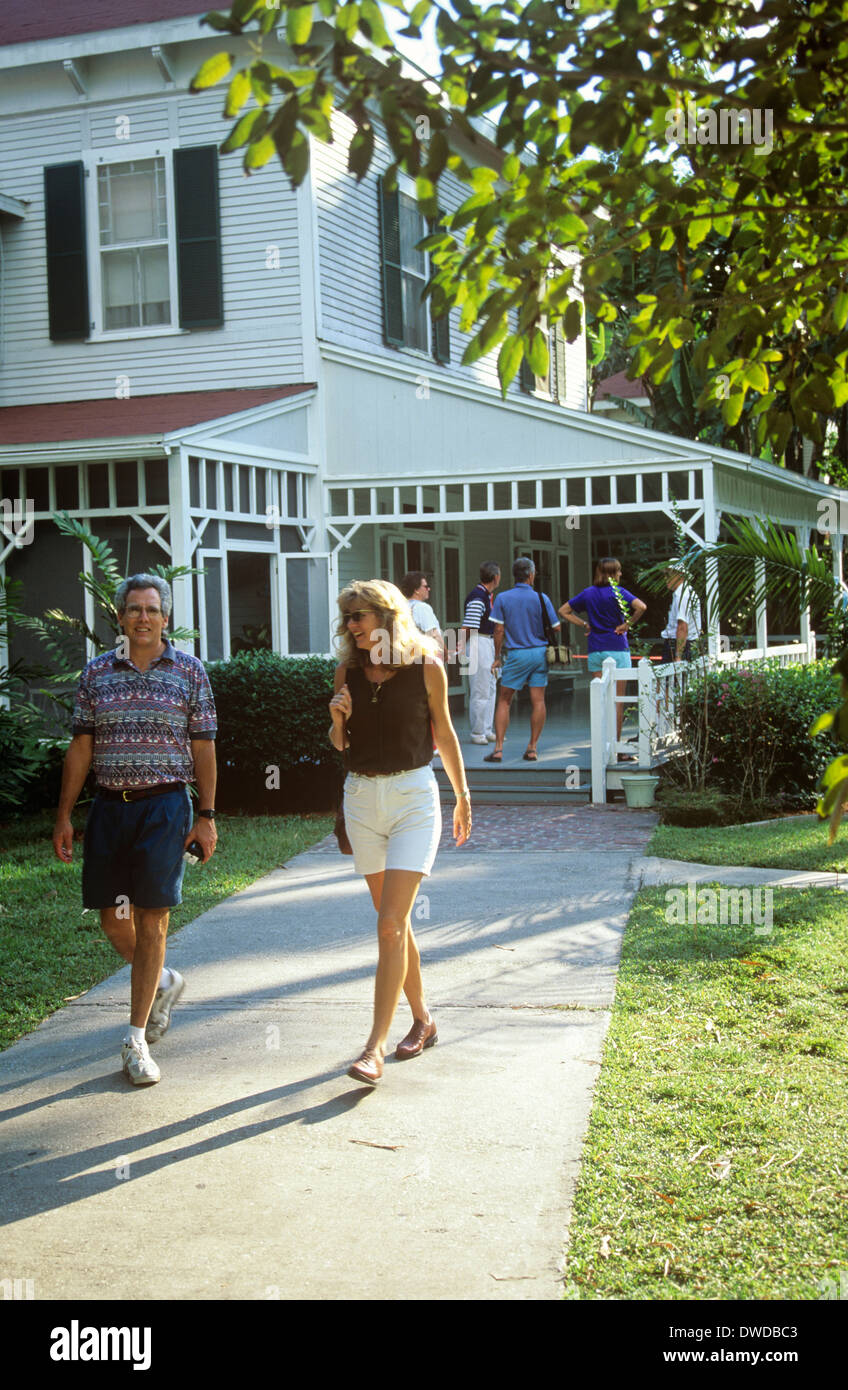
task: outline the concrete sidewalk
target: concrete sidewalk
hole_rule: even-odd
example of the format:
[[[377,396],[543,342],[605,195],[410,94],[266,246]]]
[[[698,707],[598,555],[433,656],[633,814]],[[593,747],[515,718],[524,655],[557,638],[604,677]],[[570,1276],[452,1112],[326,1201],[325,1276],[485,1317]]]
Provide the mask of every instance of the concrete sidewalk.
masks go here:
[[[797,871],[766,868],[713,865],[654,857],[644,857],[640,863],[638,887],[676,884],[691,882],[718,882],[725,885],[750,887],[763,886],[804,889],[813,887],[836,888],[844,891],[848,890],[848,874],[826,871]]]
[[[123,968],[0,1056],[2,1277],[33,1280],[35,1299],[552,1299],[558,1297],[562,1247],[613,995],[622,934],[655,815],[616,808],[529,808],[479,807],[472,843],[458,852],[446,838],[413,916],[430,1006],[439,1026],[440,1044],[412,1062],[388,1061],[383,1080],[373,1092],[345,1077],[369,1029],[376,951],[374,915],[364,884],[330,839],[205,914],[173,937],[167,957],[188,979],[169,1034],[153,1049],[163,1073],[159,1086],[133,1089],[120,1072],[120,1035],[128,1016],[129,970]],[[393,1044],[407,1032],[409,1012],[402,1002],[391,1037]]]

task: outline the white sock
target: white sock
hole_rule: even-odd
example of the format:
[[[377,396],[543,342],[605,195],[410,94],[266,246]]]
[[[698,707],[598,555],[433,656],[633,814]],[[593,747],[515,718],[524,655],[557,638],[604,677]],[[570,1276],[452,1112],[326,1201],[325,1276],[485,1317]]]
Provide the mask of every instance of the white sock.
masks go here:
[[[167,989],[171,987],[174,981],[173,972],[166,966],[163,968],[160,980],[159,988],[163,989]]]
[[[124,1041],[130,1041],[134,1040],[142,1043],[145,1039],[145,1029],[136,1027],[130,1025],[127,1029]]]

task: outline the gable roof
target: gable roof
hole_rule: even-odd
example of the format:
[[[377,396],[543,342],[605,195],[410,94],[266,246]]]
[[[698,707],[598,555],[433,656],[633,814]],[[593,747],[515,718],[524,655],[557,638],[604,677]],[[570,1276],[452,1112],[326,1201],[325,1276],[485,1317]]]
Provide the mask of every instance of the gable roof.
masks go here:
[[[215,6],[200,4],[193,0],[2,0],[0,7],[0,46],[125,27],[135,24],[203,15]]]
[[[602,380],[598,385],[595,392],[595,399],[600,400],[609,397],[614,397],[618,399],[647,399],[647,392],[642,377],[632,380],[627,377],[626,372],[622,370]]]
[[[122,439],[160,435],[241,412],[311,390],[314,384],[306,383],[267,388],[214,390],[131,397],[127,399],[108,398],[0,408],[0,445],[61,443],[73,440]]]

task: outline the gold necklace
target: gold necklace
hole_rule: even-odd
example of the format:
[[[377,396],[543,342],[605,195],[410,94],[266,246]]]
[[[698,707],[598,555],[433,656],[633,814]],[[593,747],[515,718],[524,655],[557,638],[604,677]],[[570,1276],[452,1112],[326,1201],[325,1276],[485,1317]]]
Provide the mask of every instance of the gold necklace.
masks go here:
[[[369,682],[373,688],[372,690],[371,703],[378,704],[380,691],[382,687],[390,677],[384,677],[379,682],[375,681]]]

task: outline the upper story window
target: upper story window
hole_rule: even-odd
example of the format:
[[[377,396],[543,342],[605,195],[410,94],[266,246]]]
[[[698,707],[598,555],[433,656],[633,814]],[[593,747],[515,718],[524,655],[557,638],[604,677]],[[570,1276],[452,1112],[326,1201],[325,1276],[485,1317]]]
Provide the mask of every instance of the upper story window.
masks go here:
[[[428,235],[429,227],[414,198],[400,188],[389,192],[380,178],[378,185],[382,272],[384,334],[386,342],[393,346],[430,354],[442,363],[450,360],[448,317],[432,319],[429,301],[421,298],[430,274],[427,254],[417,249],[417,243]]]
[[[109,154],[64,164],[47,166],[44,171],[48,301],[50,337],[55,342],[121,334],[131,336],[220,327],[224,323],[217,147],[193,146],[166,151],[149,146]]]
[[[169,257],[169,221],[165,161],[162,157],[99,166],[97,170],[97,190],[99,221],[103,327],[105,331],[166,325],[172,322]]]
[[[403,312],[403,340],[405,345],[425,352],[429,350],[429,315],[426,302],[421,297],[428,278],[427,254],[416,249],[416,245],[428,234],[426,221],[413,198],[400,191],[399,196],[400,261],[402,278]]]

